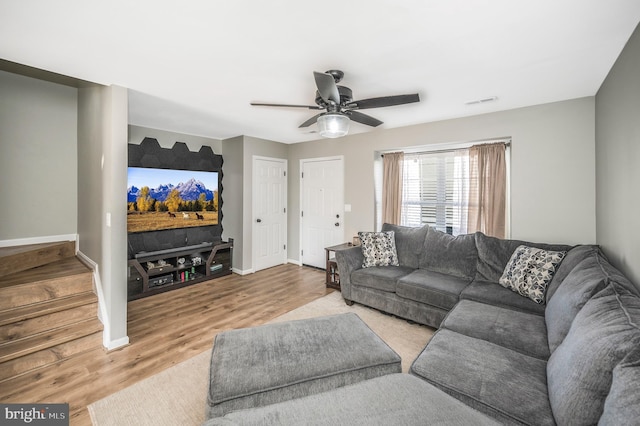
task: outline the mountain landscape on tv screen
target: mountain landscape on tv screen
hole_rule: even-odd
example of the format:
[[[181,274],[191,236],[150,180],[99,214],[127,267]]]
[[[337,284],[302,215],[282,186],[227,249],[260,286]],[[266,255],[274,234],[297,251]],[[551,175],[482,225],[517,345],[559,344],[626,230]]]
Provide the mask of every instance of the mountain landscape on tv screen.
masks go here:
[[[214,172],[128,167],[127,204],[127,232],[132,233],[203,226],[219,225],[218,199],[219,173]]]
[[[158,186],[157,188],[149,188],[149,196],[158,201],[164,201],[174,188],[178,190],[183,200],[188,201],[194,201],[199,199],[200,194],[204,193],[208,202],[214,197],[214,191],[206,188],[205,184],[193,178],[186,182],[182,182],[175,186],[170,183]],[[132,186],[127,189],[127,202],[135,202],[139,196],[140,188]]]

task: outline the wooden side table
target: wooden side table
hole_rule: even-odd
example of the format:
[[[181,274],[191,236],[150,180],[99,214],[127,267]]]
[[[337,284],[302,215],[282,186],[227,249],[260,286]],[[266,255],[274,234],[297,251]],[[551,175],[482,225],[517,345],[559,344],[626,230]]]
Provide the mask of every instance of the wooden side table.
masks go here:
[[[336,251],[342,250],[353,247],[353,243],[345,243],[337,245],[328,247],[325,248],[326,256],[326,287],[335,289],[340,290],[340,283],[339,274],[335,257],[332,257],[332,253]]]

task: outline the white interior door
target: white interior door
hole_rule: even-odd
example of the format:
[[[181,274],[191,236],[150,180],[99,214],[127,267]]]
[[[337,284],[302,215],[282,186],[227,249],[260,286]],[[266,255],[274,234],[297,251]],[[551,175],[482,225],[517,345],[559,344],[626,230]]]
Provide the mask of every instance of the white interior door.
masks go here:
[[[287,235],[286,231],[287,215],[286,211],[287,195],[287,179],[286,175],[287,161],[283,159],[276,159],[260,157],[254,157],[253,172],[253,210],[254,214],[253,241],[254,270],[256,271],[285,263],[287,258],[286,247],[286,241]]]
[[[302,249],[301,260],[303,264],[325,269],[326,256],[324,248],[344,242],[344,179],[343,158],[301,160],[301,207],[301,245]]]

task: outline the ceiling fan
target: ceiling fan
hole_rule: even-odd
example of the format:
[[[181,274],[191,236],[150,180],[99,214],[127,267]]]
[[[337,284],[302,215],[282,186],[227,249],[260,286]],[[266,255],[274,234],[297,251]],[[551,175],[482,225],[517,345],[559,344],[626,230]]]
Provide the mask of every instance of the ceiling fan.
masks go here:
[[[342,80],[344,73],[339,70],[329,70],[324,73],[314,72],[314,76],[317,88],[315,101],[316,105],[303,105],[260,103],[250,103],[254,106],[265,106],[282,107],[305,108],[313,110],[325,110],[302,123],[298,128],[305,128],[317,122],[320,134],[324,137],[334,138],[346,135],[348,132],[350,120],[373,127],[377,127],[384,122],[370,116],[357,111],[359,110],[391,106],[420,102],[418,93],[413,94],[379,97],[353,101],[351,89],[337,84]]]

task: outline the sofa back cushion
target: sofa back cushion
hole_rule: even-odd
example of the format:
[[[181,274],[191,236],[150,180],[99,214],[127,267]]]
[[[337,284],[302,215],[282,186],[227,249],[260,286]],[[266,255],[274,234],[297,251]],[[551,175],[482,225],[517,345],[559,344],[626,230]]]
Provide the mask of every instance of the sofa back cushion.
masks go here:
[[[628,356],[619,364],[614,368],[611,388],[605,401],[603,414],[599,421],[599,425],[608,426],[632,425],[640,419],[640,392],[638,392],[638,385],[640,382],[640,347]]]
[[[568,334],[564,340],[551,355],[547,365],[547,377],[549,398],[554,417],[558,424],[596,424],[603,413],[606,397],[611,387],[614,368],[630,353],[640,345],[640,298],[625,291],[620,285],[612,281],[605,288],[588,301],[576,316]]]
[[[585,259],[597,252],[602,256],[598,246],[594,245],[580,245],[569,250],[553,277],[547,288],[546,297],[547,304],[562,282],[569,274],[573,269]]]
[[[420,268],[462,278],[473,279],[475,275],[477,260],[477,253],[474,235],[468,234],[455,236],[430,228],[426,236],[419,265]]]
[[[553,251],[567,251],[571,249],[571,246],[558,244],[546,244],[515,240],[502,239],[488,236],[480,232],[474,234],[477,251],[477,269],[475,279],[497,283],[502,275],[513,253],[519,245],[523,245]]]
[[[429,227],[428,225],[420,227],[408,227],[385,223],[382,227],[382,232],[393,231],[395,235],[395,241],[398,259],[400,266],[405,266],[417,269],[419,265],[424,243]]]
[[[636,283],[631,282],[627,277],[623,275],[621,271],[613,266],[602,254],[601,256],[603,260],[601,263],[603,270],[608,277],[609,280],[617,283],[619,288],[623,291],[628,292],[637,296],[640,297],[640,282]]]
[[[568,333],[572,323],[577,314],[591,297],[605,287],[607,281],[607,277],[600,264],[600,259],[597,252],[592,252],[591,256],[582,260],[578,265],[573,268],[559,286],[553,298],[549,299],[545,313],[549,349],[552,354],[562,342]]]

